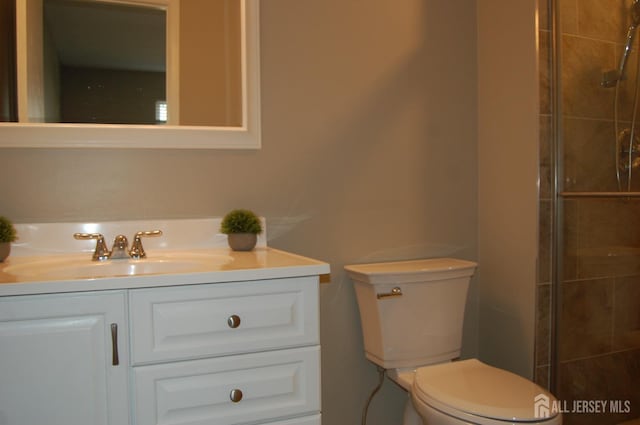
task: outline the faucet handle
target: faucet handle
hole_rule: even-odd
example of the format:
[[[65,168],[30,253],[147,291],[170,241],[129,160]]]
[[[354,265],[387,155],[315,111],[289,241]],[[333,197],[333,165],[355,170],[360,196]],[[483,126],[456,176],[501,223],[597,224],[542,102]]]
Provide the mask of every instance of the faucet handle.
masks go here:
[[[101,261],[109,259],[110,253],[104,239],[104,235],[97,233],[74,233],[74,238],[78,240],[85,240],[96,239],[96,246],[91,260],[97,261]]]
[[[131,249],[129,252],[130,257],[136,259],[146,258],[146,254],[143,247],[141,239],[143,237],[154,237],[163,235],[161,230],[154,230],[152,231],[140,231],[135,234]]]

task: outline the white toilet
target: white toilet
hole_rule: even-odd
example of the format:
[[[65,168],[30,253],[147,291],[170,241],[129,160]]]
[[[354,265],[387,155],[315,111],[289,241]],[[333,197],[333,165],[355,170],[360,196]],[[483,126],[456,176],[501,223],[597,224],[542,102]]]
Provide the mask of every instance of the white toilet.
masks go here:
[[[556,399],[547,391],[530,381],[510,372],[489,366],[475,359],[455,361],[460,355],[465,304],[469,283],[477,264],[469,261],[448,258],[344,266],[354,283],[360,312],[366,357],[374,363],[387,370],[389,377],[409,392],[410,397],[405,408],[403,425],[450,425],[473,424],[485,425],[526,424],[560,425],[563,417],[552,408]]]

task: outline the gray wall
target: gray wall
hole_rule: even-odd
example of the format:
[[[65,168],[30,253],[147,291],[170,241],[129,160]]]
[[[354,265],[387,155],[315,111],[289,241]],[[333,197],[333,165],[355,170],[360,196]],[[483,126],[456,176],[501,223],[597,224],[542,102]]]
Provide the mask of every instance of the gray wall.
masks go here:
[[[478,187],[479,271],[479,358],[485,362],[510,370],[528,378],[533,378],[535,295],[538,237],[539,90],[536,0],[484,0],[477,2],[478,44],[478,143],[479,183]]]
[[[331,283],[321,286],[321,321],[324,424],[335,425],[359,423],[362,406],[377,379],[375,368],[364,360],[359,319],[353,289],[341,268],[348,263],[445,255],[477,259],[476,46],[475,0],[271,0],[261,2],[263,148],[259,151],[180,151],[7,149],[2,152],[0,213],[21,222],[164,218],[219,216],[234,207],[252,208],[268,219],[269,245],[331,262]],[[405,394],[388,382],[372,408],[369,425],[398,424]],[[468,303],[464,348],[466,357],[477,354],[477,288],[474,280]]]

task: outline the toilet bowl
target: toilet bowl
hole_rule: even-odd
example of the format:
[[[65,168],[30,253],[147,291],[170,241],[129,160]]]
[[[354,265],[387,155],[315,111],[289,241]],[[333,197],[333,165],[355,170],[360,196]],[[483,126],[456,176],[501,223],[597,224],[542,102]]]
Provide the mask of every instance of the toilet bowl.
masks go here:
[[[549,410],[536,409],[536,400],[546,400],[547,406],[554,400],[552,395],[534,383],[515,374],[485,364],[476,359],[423,367],[416,370],[412,387],[410,391],[413,406],[426,424],[454,424],[467,423],[483,425],[514,424],[519,423],[557,425],[562,423],[561,417]]]
[[[563,417],[552,408],[555,400],[551,394],[531,381],[510,372],[487,365],[476,359],[459,360],[462,337],[462,326],[468,285],[477,265],[473,262],[448,258],[353,265],[344,267],[354,282],[361,319],[366,356],[370,361],[387,370],[388,376],[409,393],[404,415],[404,425],[452,425],[475,424],[480,425],[531,424],[560,425]]]

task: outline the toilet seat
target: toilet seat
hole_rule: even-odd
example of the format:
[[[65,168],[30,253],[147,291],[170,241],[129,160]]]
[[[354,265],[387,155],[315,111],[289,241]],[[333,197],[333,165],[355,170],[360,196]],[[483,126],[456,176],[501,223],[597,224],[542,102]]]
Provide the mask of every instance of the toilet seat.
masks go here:
[[[475,359],[423,367],[416,370],[412,389],[412,395],[415,403],[422,403],[453,417],[469,421],[474,420],[478,423],[490,424],[504,422],[544,422],[551,421],[557,416],[557,412],[550,412],[548,417],[537,417],[535,408],[536,398],[542,395],[550,402],[555,399],[551,394],[532,382],[510,372],[489,366]]]

